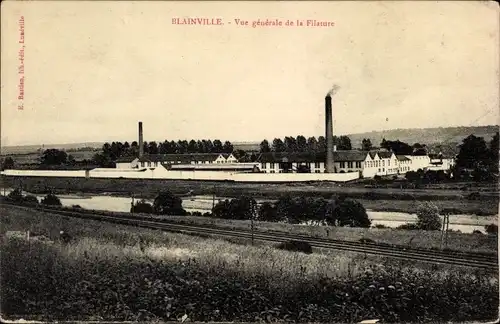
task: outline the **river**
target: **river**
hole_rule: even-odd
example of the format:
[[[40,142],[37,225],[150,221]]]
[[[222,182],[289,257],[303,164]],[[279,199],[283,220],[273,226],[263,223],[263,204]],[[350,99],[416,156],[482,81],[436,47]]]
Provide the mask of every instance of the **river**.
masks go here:
[[[120,212],[129,212],[132,202],[131,198],[102,195],[58,195],[63,205],[68,206],[78,205],[85,209],[104,210]],[[464,233],[471,233],[475,230],[485,232],[484,226],[493,223],[498,225],[498,216],[455,215],[451,215],[449,226],[450,230],[459,230]],[[372,226],[379,224],[393,228],[408,223],[415,223],[417,219],[416,215],[402,212],[392,212],[367,210],[367,214],[372,222]],[[183,197],[183,208],[192,213],[196,211],[203,213],[211,211],[213,205],[222,200],[231,198],[221,197],[203,196],[197,196]],[[45,195],[34,194],[40,201]],[[257,200],[258,204],[273,200]],[[9,193],[12,189],[6,189],[5,194]],[[152,199],[147,201],[152,203]]]

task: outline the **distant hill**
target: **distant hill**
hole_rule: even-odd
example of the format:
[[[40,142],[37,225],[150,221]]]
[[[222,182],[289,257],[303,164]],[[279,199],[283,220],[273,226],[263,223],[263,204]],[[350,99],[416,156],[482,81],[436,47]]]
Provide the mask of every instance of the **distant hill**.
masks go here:
[[[482,137],[489,142],[495,133],[499,131],[499,126],[489,125],[491,126],[471,126],[449,127],[410,129],[396,129],[381,131],[376,131],[346,135],[351,139],[353,148],[357,148],[361,147],[361,143],[364,138],[369,138],[374,146],[379,146],[383,138],[387,140],[399,140],[412,145],[416,143],[426,144],[431,148],[445,152],[452,153],[457,151],[456,146],[461,143],[464,138],[472,134],[476,136]],[[1,148],[1,155],[6,155],[34,153],[41,149],[41,145],[28,145],[24,146],[7,146]],[[60,144],[46,145],[43,149],[54,148],[67,150],[88,147],[100,149],[105,142],[89,142],[87,143]],[[233,142],[234,149],[239,149],[247,151],[259,151],[260,147],[260,141],[256,142],[249,141],[247,142]],[[272,144],[272,137],[267,139]]]
[[[382,139],[391,140],[398,140],[412,145],[415,143],[428,144],[426,145],[450,143],[448,144],[461,143],[463,139],[472,134],[479,137],[483,137],[488,143],[497,131],[499,131],[499,126],[492,126],[472,126],[450,127],[429,128],[415,129],[397,129],[382,131],[376,131],[347,135],[350,137],[353,147],[360,147],[363,138],[369,138],[374,146],[379,146]]]
[[[33,153],[38,152],[38,150],[42,150],[42,145],[20,145],[18,146],[1,146],[1,155],[13,155]],[[96,148],[102,148],[103,142],[89,142],[85,143],[80,143],[58,144],[48,144],[43,147],[43,150],[48,149],[57,149],[64,150],[79,149],[87,147]]]

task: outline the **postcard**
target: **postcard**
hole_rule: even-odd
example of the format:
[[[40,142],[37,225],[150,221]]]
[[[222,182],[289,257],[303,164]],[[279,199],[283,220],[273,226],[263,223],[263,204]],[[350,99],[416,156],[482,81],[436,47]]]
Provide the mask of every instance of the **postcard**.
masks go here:
[[[487,1],[3,1],[1,15],[0,244],[0,315],[3,321],[159,322],[330,323],[492,322],[498,319],[499,301],[498,253],[499,177],[500,22],[498,2]]]

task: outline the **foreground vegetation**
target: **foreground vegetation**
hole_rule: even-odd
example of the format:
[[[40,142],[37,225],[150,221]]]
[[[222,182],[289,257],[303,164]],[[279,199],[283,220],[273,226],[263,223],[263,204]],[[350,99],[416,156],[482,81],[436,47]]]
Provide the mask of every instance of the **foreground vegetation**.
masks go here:
[[[498,280],[495,275],[445,266],[432,266],[339,252],[305,254],[281,251],[270,247],[248,247],[210,239],[205,240],[177,234],[165,234],[155,231],[73,219],[39,212],[27,212],[10,207],[0,206],[2,231],[1,295],[3,315],[12,318],[51,320],[178,320],[184,316],[196,321],[246,321],[355,322],[365,319],[377,318],[389,322],[428,321],[469,321],[495,318],[498,307]],[[49,241],[5,239],[6,230],[29,230],[35,235],[44,234]],[[72,241],[66,245],[57,241],[60,229],[71,233]]]

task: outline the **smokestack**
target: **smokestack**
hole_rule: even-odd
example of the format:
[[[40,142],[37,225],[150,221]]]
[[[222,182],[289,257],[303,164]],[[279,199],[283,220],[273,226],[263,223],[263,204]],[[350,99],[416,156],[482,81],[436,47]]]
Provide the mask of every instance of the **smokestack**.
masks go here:
[[[325,121],[326,127],[325,131],[326,145],[326,168],[325,173],[334,173],[334,157],[333,153],[334,149],[333,137],[332,108],[332,98],[329,93],[325,98]]]
[[[138,142],[139,148],[139,158],[143,156],[144,151],[143,142],[143,131],[142,122],[139,122],[138,126],[139,128],[139,144]]]

